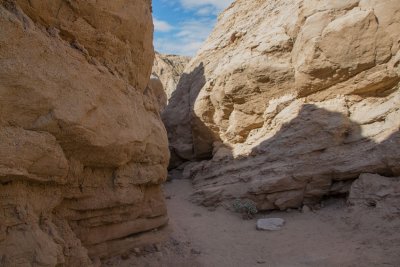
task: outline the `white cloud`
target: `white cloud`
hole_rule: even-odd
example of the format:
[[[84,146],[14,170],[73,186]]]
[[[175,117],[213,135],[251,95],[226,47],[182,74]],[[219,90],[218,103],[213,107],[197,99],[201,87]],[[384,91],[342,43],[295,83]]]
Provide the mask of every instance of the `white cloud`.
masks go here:
[[[159,39],[155,39],[155,43],[156,51],[161,51],[162,53],[189,56],[194,56],[195,53],[201,48],[202,42],[194,42],[196,41],[189,42],[184,42],[172,40],[171,39],[157,38]]]
[[[207,6],[199,8],[196,12],[197,15],[202,16],[209,16],[211,14],[219,13],[212,7],[210,6]]]
[[[176,27],[180,30],[168,37],[155,38],[155,47],[157,51],[161,51],[163,53],[183,55],[193,56],[196,52],[201,46],[212,30],[215,22],[214,19],[200,19],[196,20],[191,20],[185,21]]]
[[[222,10],[230,5],[233,1],[234,0],[180,0],[181,3],[183,7],[190,8],[195,8],[209,5],[214,7],[218,9],[218,11],[222,11]]]
[[[156,50],[162,53],[184,55],[193,56],[201,47],[203,43],[211,32],[216,22],[216,15],[229,6],[234,0],[160,0],[165,6],[177,13],[182,13],[183,15],[180,22],[176,22],[172,25],[168,24],[167,22],[154,19],[155,29],[156,33],[154,41],[154,45]]]
[[[155,17],[153,20],[155,31],[162,32],[168,32],[172,30],[173,28],[173,26],[168,23],[168,22],[156,19]]]
[[[165,5],[174,6],[179,6],[186,10],[192,10],[198,9],[197,14],[203,16],[217,15],[219,13],[224,9],[228,7],[234,0],[161,0]]]

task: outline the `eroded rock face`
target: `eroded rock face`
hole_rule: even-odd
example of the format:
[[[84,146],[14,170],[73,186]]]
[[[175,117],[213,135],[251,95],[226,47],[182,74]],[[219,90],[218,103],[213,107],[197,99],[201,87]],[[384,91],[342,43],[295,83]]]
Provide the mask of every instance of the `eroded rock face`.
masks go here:
[[[146,0],[134,1],[58,1],[42,0],[22,1],[0,0],[0,230],[0,266],[91,266],[92,260],[123,252],[137,245],[144,238],[132,236],[164,225],[168,221],[160,184],[166,177],[166,169],[169,158],[167,136],[159,115],[159,108],[148,87],[154,53],[152,45],[152,24],[150,2]]]
[[[167,55],[156,53],[153,65],[152,74],[152,85],[156,89],[152,91],[158,92],[161,113],[163,121],[166,124],[171,122],[182,123],[184,118],[188,116],[189,112],[189,108],[184,102],[180,103],[180,99],[185,102],[185,98],[181,98],[182,90],[176,91],[177,86],[182,79],[182,75],[185,67],[188,63],[190,59],[189,57],[174,55]],[[172,168],[176,167],[186,159],[182,159],[173,151],[175,151],[174,147],[180,146],[181,144],[185,144],[185,140],[188,136],[187,134],[173,133],[169,133],[170,149],[172,157],[170,167]],[[170,102],[171,98],[173,100],[172,105]],[[187,159],[191,158],[189,155]]]
[[[147,89],[150,91],[147,93],[153,97],[153,101],[157,103],[159,112],[162,113],[165,108],[166,107],[168,102],[167,95],[161,80],[156,76],[152,74],[150,78],[150,81]]]
[[[153,75],[159,78],[162,84],[167,95],[167,99],[170,99],[176,88],[182,74],[184,70],[190,59],[190,57],[174,55],[169,55],[161,54],[156,52],[152,71]]]
[[[289,1],[255,1],[238,0],[222,13],[215,29],[195,58],[190,62],[167,109],[171,119],[166,121],[170,142],[173,166],[187,160],[196,161],[207,158],[204,162],[185,164],[184,176],[192,177],[197,193],[193,196],[194,201],[206,205],[215,205],[238,197],[252,199],[257,203],[259,210],[284,209],[318,201],[322,196],[348,192],[352,180],[365,172],[392,175],[400,175],[400,87],[400,7],[397,0]]]
[[[400,213],[400,177],[385,177],[375,174],[361,174],[359,178],[355,180],[351,187],[349,197],[349,203],[353,205],[360,205],[362,206],[384,208],[390,210],[394,213]]]

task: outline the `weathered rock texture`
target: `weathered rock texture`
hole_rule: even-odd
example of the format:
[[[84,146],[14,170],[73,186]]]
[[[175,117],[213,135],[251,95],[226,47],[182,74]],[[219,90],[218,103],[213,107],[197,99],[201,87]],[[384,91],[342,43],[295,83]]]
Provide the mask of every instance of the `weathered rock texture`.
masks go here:
[[[174,55],[167,55],[161,54],[156,52],[152,71],[153,75],[159,78],[162,84],[167,95],[167,99],[170,99],[172,95],[176,88],[180,78],[184,70],[190,59],[190,57]]]
[[[184,176],[192,178],[196,189],[194,200],[204,205],[213,205],[239,197],[255,200],[260,210],[284,209],[318,201],[324,195],[348,192],[351,181],[364,172],[383,174],[389,176],[400,175],[400,50],[400,6],[398,0],[343,0],[339,1],[283,0],[260,1],[238,0],[220,15],[218,24],[206,43],[187,67],[164,115],[169,136],[172,155],[171,167],[186,161],[206,160],[200,163],[185,164]]]
[[[359,205],[373,207],[379,207],[383,208],[388,209],[394,213],[400,214],[400,177],[385,177],[375,174],[361,174],[359,178],[352,185],[350,190],[349,199],[349,203],[353,205]]]
[[[149,85],[148,83],[148,88],[150,92],[150,94],[154,97],[153,101],[158,104],[158,109],[160,113],[164,110],[167,105],[168,101],[166,91],[165,93],[164,87],[161,81],[157,76],[153,75],[151,75]]]
[[[167,222],[166,209],[159,184],[166,178],[166,168],[169,158],[166,132],[162,124],[152,91],[147,87],[153,59],[151,5],[147,0],[130,1],[126,0],[106,1],[0,0],[0,266],[91,266],[91,259],[106,257],[111,254],[124,252],[143,240],[143,236],[131,236],[162,226]]]

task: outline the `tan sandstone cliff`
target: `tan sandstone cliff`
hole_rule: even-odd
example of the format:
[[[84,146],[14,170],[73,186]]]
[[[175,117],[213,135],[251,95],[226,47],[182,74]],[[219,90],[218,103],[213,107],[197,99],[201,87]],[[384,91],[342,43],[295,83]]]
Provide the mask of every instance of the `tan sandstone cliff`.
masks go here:
[[[182,74],[186,66],[190,60],[190,57],[185,56],[173,55],[169,55],[161,54],[156,52],[152,71],[153,75],[159,78],[162,84],[167,95],[167,99],[170,99],[174,92],[176,88]]]
[[[169,158],[166,132],[159,116],[159,110],[152,91],[147,87],[153,60],[151,4],[149,0],[84,1],[20,0],[0,0],[0,266],[92,266],[92,260],[121,253],[137,245],[144,237],[136,234],[148,231],[166,224],[167,220],[166,210],[160,184],[166,177],[166,168]]]
[[[172,157],[171,166],[175,167],[186,161],[192,161],[181,166],[184,176],[192,178],[196,191],[193,200],[204,205],[216,205],[237,198],[253,199],[261,210],[290,208],[315,203],[323,196],[348,192],[351,182],[363,173],[376,173],[386,176],[400,176],[400,49],[400,6],[398,0],[342,0],[338,1],[294,0],[238,0],[221,14],[216,27],[196,57],[191,60],[163,116],[169,135]]]

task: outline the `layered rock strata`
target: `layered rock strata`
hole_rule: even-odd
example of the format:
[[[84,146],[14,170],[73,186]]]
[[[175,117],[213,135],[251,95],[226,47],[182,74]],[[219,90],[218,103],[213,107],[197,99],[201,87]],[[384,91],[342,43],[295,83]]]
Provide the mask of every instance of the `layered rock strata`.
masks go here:
[[[129,1],[125,0],[105,1],[0,0],[0,266],[92,266],[93,260],[123,252],[135,246],[144,239],[142,235],[134,235],[163,226],[168,221],[160,184],[166,179],[166,169],[169,159],[167,136],[159,115],[159,108],[148,85],[153,60],[151,4],[148,0]]]
[[[171,166],[175,167],[186,161],[180,168],[184,169],[183,176],[192,178],[196,191],[193,200],[206,206],[217,205],[238,198],[248,198],[254,200],[260,210],[285,209],[318,202],[323,196],[348,192],[352,181],[362,173],[378,173],[385,176],[400,176],[400,49],[400,6],[397,0],[283,1],[238,0],[220,15],[217,25],[204,45],[187,67],[164,115],[169,136],[172,156]]]

